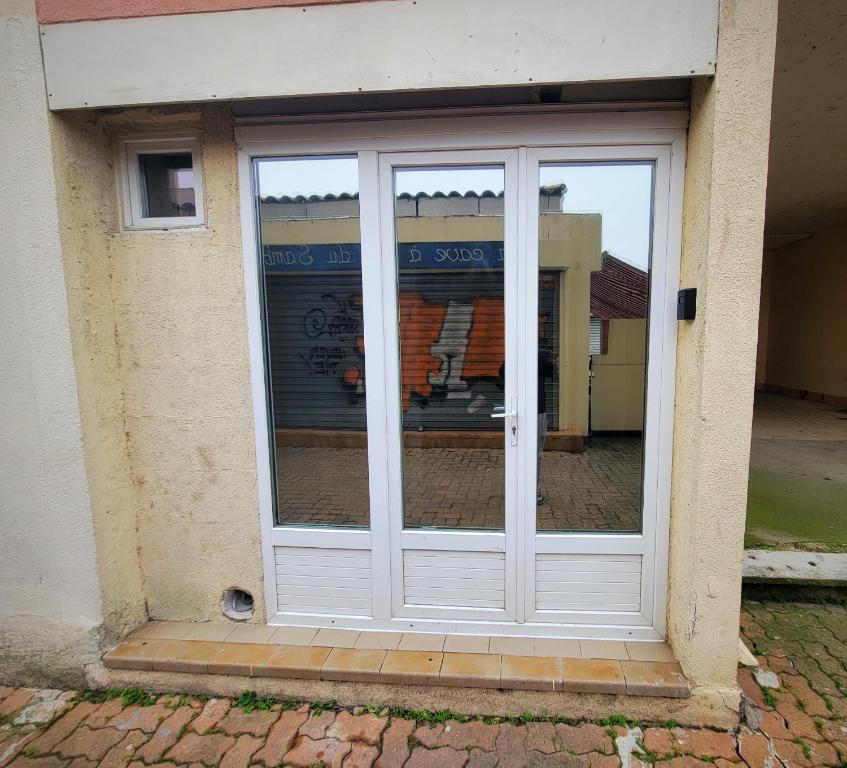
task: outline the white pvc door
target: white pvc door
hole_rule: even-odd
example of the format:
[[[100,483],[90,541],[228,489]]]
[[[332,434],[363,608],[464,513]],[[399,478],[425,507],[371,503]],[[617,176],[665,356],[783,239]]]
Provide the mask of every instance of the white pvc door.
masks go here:
[[[519,311],[517,248],[517,150],[497,151],[384,154],[380,160],[380,207],[384,282],[387,436],[393,617],[493,621],[501,624],[520,622],[518,545],[517,460],[521,426],[517,368]]]

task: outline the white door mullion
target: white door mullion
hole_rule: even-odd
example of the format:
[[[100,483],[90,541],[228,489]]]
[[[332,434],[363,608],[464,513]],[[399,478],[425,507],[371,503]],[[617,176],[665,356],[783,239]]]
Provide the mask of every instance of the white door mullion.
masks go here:
[[[395,223],[393,167],[385,156],[380,156],[378,172],[378,208],[381,249],[380,253],[382,320],[383,339],[379,349],[383,359],[384,386],[383,407],[385,414],[385,430],[381,436],[387,453],[387,498],[386,513],[389,519],[391,603],[392,615],[397,617],[404,603],[402,534],[403,520],[403,445],[401,415],[401,383],[399,333],[399,313],[395,248]]]
[[[373,618],[388,620],[391,616],[391,584],[388,452],[384,438],[386,431],[385,399],[380,391],[386,379],[383,349],[385,335],[384,330],[381,243],[380,233],[378,159],[377,151],[361,151],[358,156],[360,199],[361,259],[362,277],[366,388],[368,466],[370,513]]]
[[[521,455],[522,478],[519,502],[522,512],[522,549],[525,576],[523,593],[525,604],[525,620],[529,620],[535,613],[536,599],[536,532],[537,454],[538,405],[537,401],[538,295],[539,243],[539,196],[538,191],[539,163],[532,151],[522,147],[523,176],[522,181],[523,204],[521,210],[523,226],[521,264],[523,308],[521,315],[521,347],[523,351],[522,369],[523,407],[526,414]]]
[[[521,518],[517,501],[520,495],[519,454],[525,422],[520,403],[519,327],[521,315],[519,281],[519,264],[521,247],[520,228],[520,164],[517,150],[505,160],[504,207],[504,298],[505,402],[507,410],[518,415],[505,420],[504,429],[505,472],[504,487],[506,550],[505,577],[505,609],[516,622],[523,622],[522,605],[518,596],[524,575],[521,561],[518,534]],[[517,429],[517,445],[513,445],[512,429]]]

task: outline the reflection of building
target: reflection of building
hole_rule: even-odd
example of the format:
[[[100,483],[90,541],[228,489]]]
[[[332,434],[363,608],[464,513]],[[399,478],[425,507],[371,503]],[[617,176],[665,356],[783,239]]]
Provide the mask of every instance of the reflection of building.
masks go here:
[[[479,432],[480,444],[495,444],[500,425],[489,418],[493,407],[503,402],[500,370],[503,360],[502,194],[400,195],[397,205],[403,425],[418,432],[417,441],[445,440],[446,431]],[[314,430],[365,430],[364,375],[358,200],[350,195],[307,198],[265,198],[262,203],[263,237],[275,418],[281,440],[296,443],[333,440],[349,446],[352,435],[315,435]],[[600,252],[600,215],[562,214],[563,185],[541,191],[539,307],[540,343],[558,357],[561,376],[546,387],[549,425],[548,449],[579,449],[589,429],[589,409],[592,429],[619,431],[640,430],[643,412],[644,319],[646,312],[646,274]],[[604,355],[594,355],[593,399],[589,406],[589,315],[603,323]],[[603,376],[606,366],[622,362],[633,367],[624,385],[618,376]]]

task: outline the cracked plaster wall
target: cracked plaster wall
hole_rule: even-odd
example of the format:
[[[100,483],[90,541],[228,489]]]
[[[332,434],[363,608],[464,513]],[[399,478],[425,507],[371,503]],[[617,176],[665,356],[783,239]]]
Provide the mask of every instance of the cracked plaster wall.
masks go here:
[[[715,689],[732,706],[737,704],[736,676],[742,557],[755,368],[766,181],[777,6],[776,0],[723,0],[721,8],[717,74],[714,78],[694,80],[685,184],[681,286],[698,288],[698,319],[679,325],[670,544],[668,635],[680,662],[693,685]]]

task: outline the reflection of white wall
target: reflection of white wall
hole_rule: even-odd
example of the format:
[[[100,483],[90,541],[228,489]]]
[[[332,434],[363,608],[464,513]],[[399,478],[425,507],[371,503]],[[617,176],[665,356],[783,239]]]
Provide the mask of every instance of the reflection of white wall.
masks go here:
[[[591,409],[591,431],[639,431],[643,430],[646,335],[646,319],[611,319],[609,323],[609,330],[607,354],[592,356]]]

